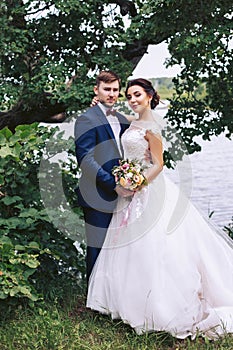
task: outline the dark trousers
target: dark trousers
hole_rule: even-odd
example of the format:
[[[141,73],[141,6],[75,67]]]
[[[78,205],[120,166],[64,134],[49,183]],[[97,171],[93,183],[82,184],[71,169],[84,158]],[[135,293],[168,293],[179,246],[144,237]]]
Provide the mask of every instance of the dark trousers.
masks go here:
[[[86,266],[87,278],[87,282],[88,282],[94,265],[102,247],[106,234],[109,225],[112,217],[112,213],[108,213],[96,210],[88,207],[84,207],[83,210],[85,223],[85,227],[87,243]]]

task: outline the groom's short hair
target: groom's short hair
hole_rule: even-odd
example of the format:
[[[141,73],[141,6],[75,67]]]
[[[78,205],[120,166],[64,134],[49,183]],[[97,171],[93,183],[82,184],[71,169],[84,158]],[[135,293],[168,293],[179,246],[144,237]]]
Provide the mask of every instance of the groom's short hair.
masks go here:
[[[99,73],[99,74],[96,78],[96,85],[99,86],[100,84],[100,82],[109,83],[111,83],[117,80],[119,83],[119,87],[121,83],[121,80],[119,76],[114,72],[110,70],[104,70]]]

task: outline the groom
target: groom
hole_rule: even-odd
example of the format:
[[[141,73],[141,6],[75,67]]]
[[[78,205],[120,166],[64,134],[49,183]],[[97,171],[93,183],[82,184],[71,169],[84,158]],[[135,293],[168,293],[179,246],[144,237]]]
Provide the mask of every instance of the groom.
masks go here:
[[[117,74],[111,71],[101,71],[96,80],[96,85],[94,91],[99,103],[93,107],[91,107],[78,117],[75,124],[75,136],[76,154],[77,160],[82,172],[76,192],[78,196],[78,204],[83,208],[87,245],[87,254],[86,258],[87,272],[87,281],[88,281],[93,267],[103,244],[116,202],[118,195],[126,197],[132,196],[132,192],[116,184],[114,177],[111,172],[113,167],[118,164],[119,160],[122,156],[121,137],[123,133],[129,126],[128,120],[121,114],[117,112],[113,108],[119,96],[120,88],[120,79]]]

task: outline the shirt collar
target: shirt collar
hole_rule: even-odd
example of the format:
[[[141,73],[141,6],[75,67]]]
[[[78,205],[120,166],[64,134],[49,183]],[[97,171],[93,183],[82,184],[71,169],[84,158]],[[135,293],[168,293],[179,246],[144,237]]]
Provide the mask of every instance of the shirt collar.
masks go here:
[[[113,109],[114,107],[115,106],[110,107],[106,106],[103,104],[99,102],[98,105],[105,115],[106,117],[106,111],[109,109]]]

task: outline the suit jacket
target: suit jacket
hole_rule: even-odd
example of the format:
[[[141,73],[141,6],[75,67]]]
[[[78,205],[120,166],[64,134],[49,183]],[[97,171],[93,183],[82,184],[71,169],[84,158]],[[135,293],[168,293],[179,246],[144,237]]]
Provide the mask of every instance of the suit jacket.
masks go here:
[[[112,212],[116,204],[117,195],[114,189],[116,185],[114,177],[111,173],[113,167],[119,164],[119,160],[121,157],[112,129],[106,117],[98,105],[90,108],[76,119],[75,128],[75,136],[76,154],[77,160],[82,172],[76,192],[78,196],[78,204],[83,207],[89,207],[106,212]],[[120,137],[129,126],[128,120],[121,114],[117,112],[117,117],[121,125]]]

